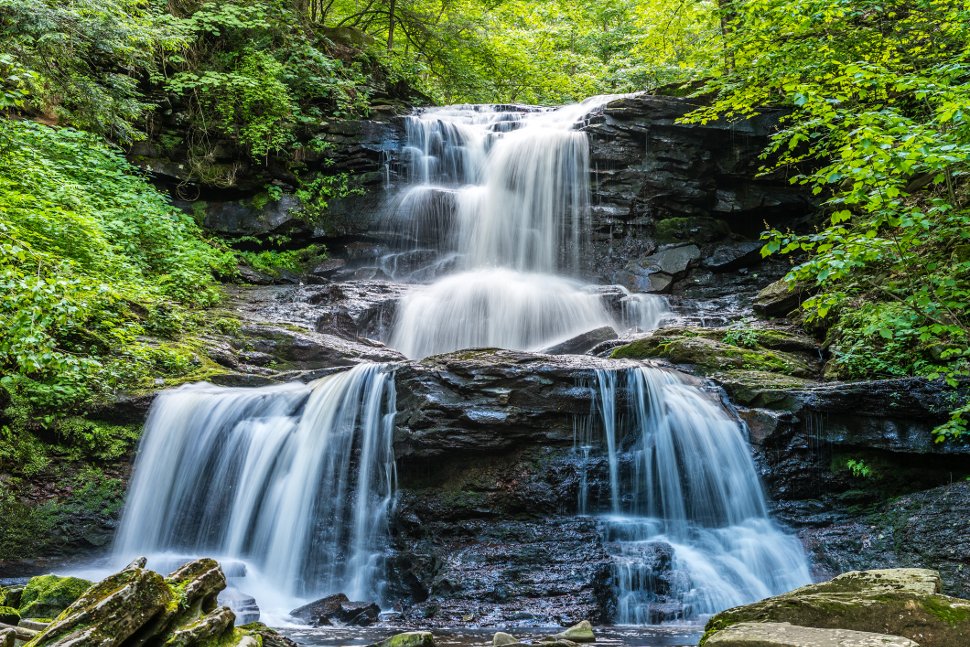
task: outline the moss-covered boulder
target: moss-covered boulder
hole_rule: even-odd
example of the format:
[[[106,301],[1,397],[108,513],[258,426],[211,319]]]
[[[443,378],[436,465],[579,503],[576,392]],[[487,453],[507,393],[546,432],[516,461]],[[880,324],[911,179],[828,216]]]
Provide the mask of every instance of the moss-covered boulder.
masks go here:
[[[20,621],[21,617],[19,611],[15,608],[4,606],[0,606],[0,623],[11,625],[17,625]]]
[[[0,587],[0,606],[4,606],[11,607],[15,609],[19,609],[21,602],[24,586],[11,586],[9,587]]]
[[[970,645],[970,601],[942,595],[938,572],[924,569],[890,569],[846,573],[827,582],[811,585],[749,605],[733,608],[718,614],[709,621],[701,645],[711,644],[711,638],[730,626],[746,622],[788,623],[799,626],[829,629],[843,629],[907,637],[922,647],[951,647],[957,645]]]
[[[700,374],[711,375],[734,371],[752,371],[776,374],[796,378],[812,378],[818,376],[820,369],[814,343],[803,336],[781,330],[767,329],[741,329],[686,327],[670,327],[659,329],[644,337],[615,349],[612,354],[613,359],[640,359],[659,358],[666,359],[676,364],[692,365]]]
[[[54,618],[78,599],[92,586],[92,582],[74,577],[63,577],[50,574],[31,578],[21,594],[19,610],[21,617],[30,618]]]
[[[371,647],[435,647],[435,641],[432,633],[423,631],[408,632],[400,633],[387,638]]]
[[[99,645],[103,647],[113,647],[120,644],[133,635],[151,619],[164,611],[173,600],[173,595],[161,575],[137,566],[132,566],[112,576],[89,588],[52,623],[36,637],[28,643],[29,647],[39,647],[51,645]]]
[[[587,642],[595,642],[595,637],[591,623],[587,619],[580,622],[553,636],[557,640],[564,640],[578,643]]]
[[[145,558],[140,558],[124,569],[88,589],[53,622],[28,642],[29,647],[60,647],[68,644],[74,647],[114,647],[121,644],[184,647],[207,645],[214,647],[295,647],[295,643],[259,623],[235,628],[235,616],[231,610],[217,605],[217,595],[226,587],[226,579],[218,563],[211,559],[199,559],[185,565],[165,578],[145,568]]]

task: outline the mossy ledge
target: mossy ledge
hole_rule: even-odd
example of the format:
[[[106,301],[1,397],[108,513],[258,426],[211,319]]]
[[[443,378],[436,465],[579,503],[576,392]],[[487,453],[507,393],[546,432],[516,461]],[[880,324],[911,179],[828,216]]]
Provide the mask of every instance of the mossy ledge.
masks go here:
[[[940,594],[942,586],[938,572],[926,569],[888,569],[845,573],[830,581],[806,586],[756,603],[727,610],[716,615],[709,620],[699,645],[704,646],[712,636],[732,625],[749,622],[788,623],[799,626],[826,629],[843,629],[901,636],[911,639],[923,647],[947,647],[970,644],[970,601]]]

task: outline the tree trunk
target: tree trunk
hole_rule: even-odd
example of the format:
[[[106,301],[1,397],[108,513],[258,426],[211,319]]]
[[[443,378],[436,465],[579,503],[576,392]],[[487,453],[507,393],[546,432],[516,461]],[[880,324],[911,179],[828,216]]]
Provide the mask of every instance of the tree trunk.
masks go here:
[[[389,20],[387,44],[387,50],[390,55],[393,49],[394,39],[395,23],[396,17],[395,13],[396,7],[396,0],[389,0],[388,12]]]

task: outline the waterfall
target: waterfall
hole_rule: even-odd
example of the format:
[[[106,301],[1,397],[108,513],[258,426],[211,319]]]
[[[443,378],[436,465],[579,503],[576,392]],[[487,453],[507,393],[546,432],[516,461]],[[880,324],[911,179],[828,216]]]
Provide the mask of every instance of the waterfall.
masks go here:
[[[185,386],[161,393],[151,409],[134,469],[134,475],[114,550],[121,561],[146,552],[164,559],[205,555],[240,563],[265,591],[251,590],[263,606],[266,594],[283,596],[283,605],[307,596],[343,592],[353,599],[381,599],[382,556],[388,534],[387,518],[392,504],[395,476],[392,443],[395,395],[392,373],[383,365],[364,364],[309,384],[296,383],[258,388],[225,388],[203,383]]]
[[[617,371],[597,370],[591,387],[595,398],[590,420],[598,425],[580,425],[577,447],[586,458],[598,445],[605,460],[607,492],[594,497],[586,473],[581,480],[579,510],[602,510],[601,524],[607,547],[614,559],[614,586],[617,603],[616,621],[622,624],[649,624],[669,620],[692,620],[810,583],[806,555],[797,539],[781,531],[768,517],[765,497],[741,429],[710,397],[672,371],[646,367]],[[603,438],[596,442],[593,426],[599,426]]]
[[[389,344],[412,358],[465,348],[489,346],[538,351],[600,326],[635,327],[643,323],[643,312],[657,312],[658,305],[639,309],[632,326],[626,317],[611,312],[593,288],[565,276],[578,276],[588,233],[590,159],[587,135],[574,128],[583,115],[614,97],[600,97],[555,110],[502,106],[458,106],[425,110],[407,120],[407,160],[411,186],[402,193],[393,226],[415,251],[431,248],[448,257],[454,272],[429,285],[416,286],[399,304]],[[643,295],[637,302],[663,303],[659,297]]]

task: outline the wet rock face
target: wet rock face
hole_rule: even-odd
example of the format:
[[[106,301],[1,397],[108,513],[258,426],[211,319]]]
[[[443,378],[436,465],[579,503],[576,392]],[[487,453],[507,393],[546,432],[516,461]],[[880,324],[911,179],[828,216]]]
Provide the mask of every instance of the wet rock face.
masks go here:
[[[584,129],[590,136],[593,173],[592,218],[594,250],[590,260],[604,280],[657,291],[699,289],[688,282],[679,287],[672,282],[685,278],[686,268],[673,272],[645,272],[629,265],[630,258],[649,258],[659,246],[700,245],[700,258],[718,257],[708,268],[716,272],[758,265],[761,257],[753,254],[750,245],[735,247],[740,243],[755,242],[766,221],[771,224],[793,224],[816,208],[809,195],[780,176],[756,177],[762,162],[759,158],[782,113],[770,109],[755,119],[736,123],[680,124],[676,121],[699,106],[694,100],[641,94],[613,101],[590,116]],[[703,283],[719,282],[718,278],[695,272]]]
[[[601,623],[611,618],[610,559],[594,519],[577,516],[581,464],[572,449],[575,415],[589,413],[592,392],[579,386],[579,380],[604,361],[589,357],[541,356],[505,351],[473,351],[454,353],[403,365],[397,370],[398,414],[395,442],[399,484],[399,500],[393,520],[393,543],[397,553],[390,563],[388,597],[403,608],[406,621],[417,625],[571,624],[587,618]],[[589,474],[590,489],[596,491],[597,474]]]

